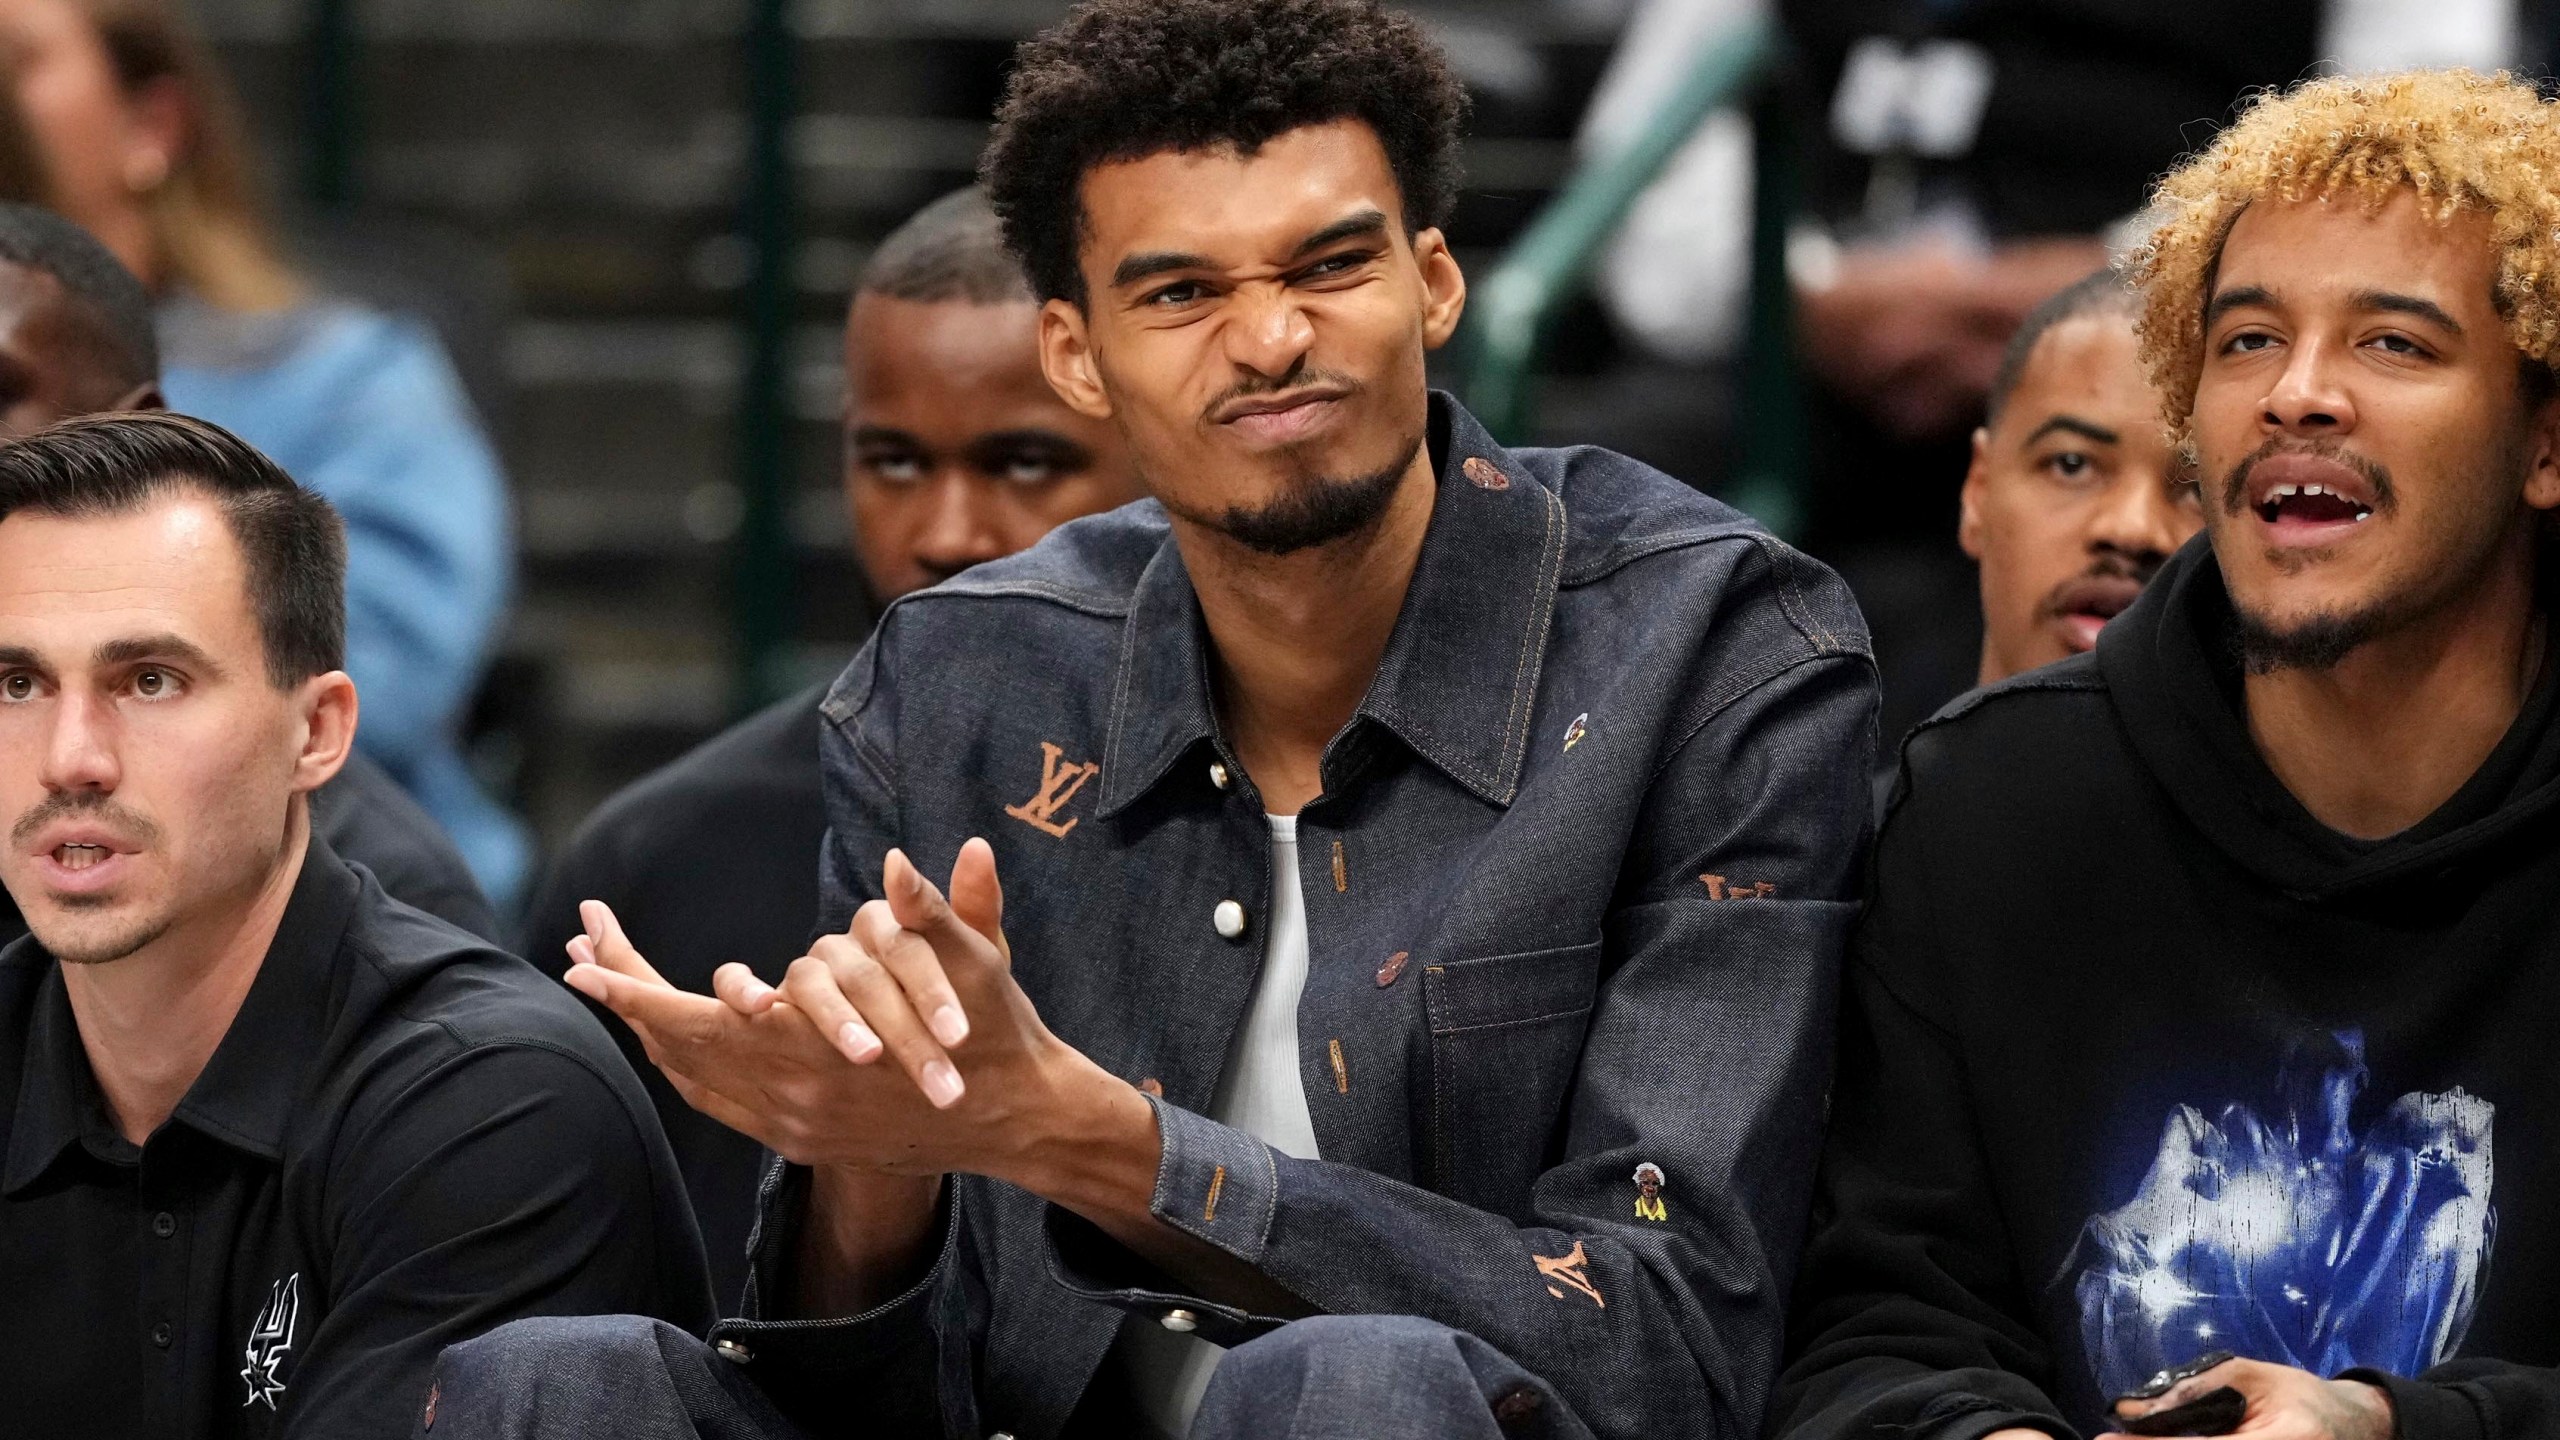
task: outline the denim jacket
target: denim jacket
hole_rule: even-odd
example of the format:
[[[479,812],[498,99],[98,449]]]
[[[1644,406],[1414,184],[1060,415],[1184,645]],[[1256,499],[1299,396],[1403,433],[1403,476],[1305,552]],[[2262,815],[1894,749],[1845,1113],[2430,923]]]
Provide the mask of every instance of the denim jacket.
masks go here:
[[[897,602],[825,701],[821,741],[827,812],[823,924],[842,930],[896,844],[938,876],[972,834],[995,844],[1017,979],[1057,1035],[1153,1097],[1163,1146],[1152,1211],[1327,1313],[1413,1313],[1476,1334],[1548,1380],[1595,1435],[1755,1437],[1774,1372],[1819,1136],[1837,981],[1867,831],[1876,685],[1861,617],[1838,579],[1732,510],[1632,461],[1597,449],[1503,450],[1453,401],[1434,395],[1430,440],[1439,486],[1417,569],[1369,692],[1322,757],[1323,792],[1297,820],[1310,969],[1298,1012],[1300,1071],[1322,1159],[1297,1159],[1204,1116],[1259,969],[1272,876],[1264,808],[1219,727],[1202,617],[1163,512],[1150,501],[1065,526],[1034,549]],[[1121,1327],[1188,1309],[1207,1340],[1237,1345],[1281,1322],[1190,1295],[1081,1220],[1009,1185],[965,1175],[947,1185],[940,1254],[910,1292],[848,1320],[760,1321],[786,1286],[806,1193],[806,1173],[777,1164],[768,1175],[746,1312],[714,1337],[777,1395],[812,1398],[862,1433],[1057,1436]],[[1660,1219],[1632,1178],[1642,1162],[1660,1167]],[[1230,935],[1213,918],[1231,900],[1247,922]]]

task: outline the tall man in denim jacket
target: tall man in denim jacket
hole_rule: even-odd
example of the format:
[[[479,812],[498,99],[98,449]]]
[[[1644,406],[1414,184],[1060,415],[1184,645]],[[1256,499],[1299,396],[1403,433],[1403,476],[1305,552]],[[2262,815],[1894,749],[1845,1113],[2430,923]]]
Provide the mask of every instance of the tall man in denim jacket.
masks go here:
[[[521,1326],[446,1356],[437,1395],[460,1433],[789,1434],[791,1424],[870,1435],[1757,1435],[1810,1184],[1835,988],[1865,824],[1875,688],[1860,617],[1836,580],[1729,509],[1602,451],[1507,451],[1424,379],[1424,356],[1457,326],[1465,285],[1438,226],[1452,203],[1462,93],[1416,25],[1363,0],[1096,0],[1020,55],[984,173],[1045,304],[1044,366],[1063,398],[1122,427],[1153,497],[897,603],[825,703],[827,937],[772,991],[733,965],[708,999],[666,988],[598,904],[569,978],[633,1024],[690,1102],[776,1149],[748,1309],[705,1349],[631,1321]]]

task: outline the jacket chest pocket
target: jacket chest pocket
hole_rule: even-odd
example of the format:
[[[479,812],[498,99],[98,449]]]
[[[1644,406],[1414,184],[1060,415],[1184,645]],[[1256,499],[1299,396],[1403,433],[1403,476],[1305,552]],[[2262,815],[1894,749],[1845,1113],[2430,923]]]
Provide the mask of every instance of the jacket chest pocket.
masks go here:
[[[1527,1213],[1532,1183],[1543,1168],[1575,1073],[1595,995],[1601,946],[1597,940],[1560,948],[1433,964],[1424,973],[1425,1006],[1430,1027],[1433,1188],[1443,1194],[1516,1220]]]

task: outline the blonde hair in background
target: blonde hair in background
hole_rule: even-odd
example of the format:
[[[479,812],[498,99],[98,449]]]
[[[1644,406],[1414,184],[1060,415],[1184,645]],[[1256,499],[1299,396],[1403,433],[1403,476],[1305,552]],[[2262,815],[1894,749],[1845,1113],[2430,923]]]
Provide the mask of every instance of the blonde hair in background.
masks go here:
[[[2560,108],[2512,76],[2455,69],[2319,79],[2261,96],[2208,146],[2165,176],[2155,188],[2146,220],[2150,231],[2129,259],[2142,299],[2137,327],[2142,357],[2174,432],[2185,436],[2202,363],[2204,309],[2227,235],[2251,203],[2351,199],[2375,209],[2403,190],[2413,193],[2439,223],[2466,209],[2486,217],[2500,254],[2494,298],[2510,339],[2522,355],[2548,366],[2560,357]]]
[[[300,297],[302,285],[276,246],[267,201],[251,155],[242,109],[210,49],[179,9],[177,0],[79,0],[101,39],[123,86],[129,91],[166,78],[182,90],[190,120],[188,141],[146,201],[163,287],[185,290],[217,308],[242,312],[281,309]]]

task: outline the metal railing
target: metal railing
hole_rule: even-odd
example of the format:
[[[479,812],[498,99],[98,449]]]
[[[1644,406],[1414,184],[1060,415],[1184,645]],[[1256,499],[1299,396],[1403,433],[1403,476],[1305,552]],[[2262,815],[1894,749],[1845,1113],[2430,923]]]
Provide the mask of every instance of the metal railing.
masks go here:
[[[1783,536],[1798,531],[1805,513],[1802,485],[1804,441],[1784,253],[1796,175],[1788,117],[1769,83],[1782,56],[1782,37],[1769,21],[1753,20],[1702,46],[1689,73],[1632,138],[1574,173],[1483,282],[1472,287],[1464,346],[1462,388],[1470,407],[1499,440],[1522,444],[1534,430],[1540,358],[1555,316],[1579,292],[1600,249],[1616,234],[1636,201],[1714,111],[1737,102],[1750,105],[1754,121],[1751,274],[1737,423],[1742,463],[1723,495]]]

